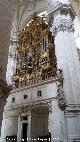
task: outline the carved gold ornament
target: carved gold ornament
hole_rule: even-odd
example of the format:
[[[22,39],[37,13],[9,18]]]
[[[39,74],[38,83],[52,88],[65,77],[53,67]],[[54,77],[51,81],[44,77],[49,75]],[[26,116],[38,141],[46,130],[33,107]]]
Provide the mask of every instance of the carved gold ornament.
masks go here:
[[[16,71],[13,77],[14,83],[15,81],[15,86],[18,87],[24,85],[31,85],[37,83],[37,81],[42,81],[48,79],[52,76],[56,76],[56,69],[57,71],[56,63],[55,48],[54,43],[54,39],[51,32],[50,33],[50,29],[48,25],[45,21],[45,17],[41,17],[36,15],[36,13],[35,12],[32,20],[29,24],[29,25],[24,28],[26,29],[24,29],[20,32],[18,36],[17,53],[17,60]]]

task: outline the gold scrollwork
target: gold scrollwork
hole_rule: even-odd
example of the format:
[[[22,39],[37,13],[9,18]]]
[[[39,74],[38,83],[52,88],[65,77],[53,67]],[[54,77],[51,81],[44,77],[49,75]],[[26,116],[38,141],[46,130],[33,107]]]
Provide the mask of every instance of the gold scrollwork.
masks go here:
[[[15,81],[15,86],[18,87],[22,85],[22,84],[27,85],[30,81],[34,83],[35,85],[36,80],[38,81],[39,79],[42,80],[48,79],[49,77],[48,78],[44,76],[50,76],[47,74],[51,74],[48,72],[54,72],[53,76],[56,76],[56,71],[57,69],[55,52],[54,39],[51,32],[49,27],[46,23],[44,19],[45,19],[45,17],[41,17],[36,15],[36,13],[34,13],[33,19],[31,21],[28,26],[27,26],[19,33],[18,37],[17,52],[17,60],[16,71],[13,77],[14,83]]]

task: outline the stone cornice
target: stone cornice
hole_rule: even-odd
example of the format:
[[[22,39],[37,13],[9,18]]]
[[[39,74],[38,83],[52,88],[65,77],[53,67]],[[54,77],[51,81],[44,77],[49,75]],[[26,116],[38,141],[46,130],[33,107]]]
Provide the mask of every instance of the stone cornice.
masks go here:
[[[73,20],[74,19],[76,15],[71,5],[63,4],[59,2],[55,5],[54,5],[51,13],[53,13],[53,15],[58,14],[56,13],[61,13],[62,15],[62,12],[65,16],[68,12]]]

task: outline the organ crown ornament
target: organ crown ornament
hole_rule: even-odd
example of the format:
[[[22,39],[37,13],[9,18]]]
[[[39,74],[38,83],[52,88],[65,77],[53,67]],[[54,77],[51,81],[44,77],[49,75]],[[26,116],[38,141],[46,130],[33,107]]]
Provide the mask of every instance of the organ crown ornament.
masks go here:
[[[33,18],[31,21],[18,35],[18,42],[16,51],[17,53],[17,60],[16,71],[13,77],[14,83],[15,81],[15,86],[18,87],[24,85],[28,86],[29,85],[35,84],[38,81],[43,81],[50,78],[51,74],[53,78],[55,75],[56,77],[56,69],[57,71],[56,62],[55,50],[54,43],[54,39],[51,32],[47,22],[46,21],[46,17],[42,16],[37,16],[37,15],[35,12]],[[47,79],[46,77],[47,75]]]

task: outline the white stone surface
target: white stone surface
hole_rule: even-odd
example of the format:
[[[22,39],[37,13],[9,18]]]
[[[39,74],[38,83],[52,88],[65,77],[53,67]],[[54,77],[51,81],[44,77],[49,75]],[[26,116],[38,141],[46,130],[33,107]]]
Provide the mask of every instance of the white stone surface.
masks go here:
[[[48,99],[49,98],[56,97],[57,93],[57,90],[56,83],[48,85],[44,85],[36,87],[30,89],[24,88],[15,90],[11,92],[11,96],[10,94],[7,100],[7,102],[5,106],[5,109],[11,106],[15,106],[16,108],[16,105],[21,105],[21,104],[29,102],[38,100],[39,99],[41,98],[37,98],[37,91],[40,90],[42,91],[42,99]],[[12,103],[12,97],[15,97],[15,103]],[[28,95],[28,98],[24,100],[24,95]]]
[[[18,136],[18,141],[21,137],[21,134],[20,129],[21,131],[21,126],[19,126],[20,121],[18,121],[19,116],[18,109],[19,105],[21,107],[24,105],[28,105],[26,104],[32,101],[35,101],[45,99],[51,99],[53,100],[51,104],[52,104],[52,113],[50,115],[49,131],[52,133],[52,140],[54,136],[60,138],[61,136],[61,129],[60,131],[61,125],[60,123],[61,119],[61,113],[58,107],[57,101],[51,98],[55,98],[57,94],[57,88],[56,83],[51,84],[47,85],[31,88],[33,89],[27,89],[25,88],[14,91],[12,91],[9,97],[8,96],[6,107],[5,105],[4,117],[2,125],[2,139],[5,139],[6,137],[7,136],[14,135],[14,134]],[[32,134],[33,134],[32,136],[34,139],[36,135],[37,136],[40,135],[43,130],[42,131],[43,125],[43,121],[45,124],[45,134],[49,133],[48,132],[47,126],[48,124],[47,120],[48,118],[48,114],[45,114],[46,112],[43,114],[37,114],[35,113],[31,114],[31,122],[29,122],[30,120],[30,116],[28,120],[29,125],[31,123],[33,129]],[[42,96],[41,98],[37,98],[37,91],[40,90],[42,91]],[[28,97],[25,101],[24,98],[24,94],[27,94],[28,96]],[[15,97],[15,101],[13,104],[12,101],[12,97]],[[38,132],[36,131],[37,127],[38,127],[39,131]],[[29,127],[28,132],[29,132],[31,127]],[[39,121],[37,125],[36,122],[38,121]],[[54,132],[53,134],[53,130],[54,128]],[[40,126],[41,129],[39,129]],[[31,134],[27,135],[30,136],[30,135]],[[58,131],[59,128],[59,133]],[[34,115],[32,114],[36,114]],[[35,128],[35,132],[34,130]],[[54,134],[55,132],[55,136]]]
[[[74,40],[74,36],[73,32],[69,31],[69,28],[68,29],[66,28],[67,26],[69,27],[69,23],[71,18],[70,15],[65,16],[65,14],[60,15],[59,13],[55,13],[54,15],[53,28],[55,28],[56,26],[57,32],[55,36],[55,50],[57,58],[57,64],[58,68],[62,69],[63,73],[64,82],[63,85],[64,90],[65,102],[67,106],[65,112],[66,120],[66,124],[67,130],[66,135],[67,133],[67,140],[77,140],[77,138],[79,138],[80,133],[77,133],[77,131],[79,132],[79,126],[77,124],[79,123],[79,119],[76,117],[79,117],[79,114],[76,115],[76,112],[74,112],[75,107],[76,107],[76,111],[80,110],[78,104],[80,104],[79,98],[80,94],[80,66],[78,56],[76,45]],[[65,25],[65,27],[64,31],[61,29],[59,29],[61,23],[63,23],[64,21],[64,25],[62,25],[62,29]],[[68,115],[66,115],[67,111],[67,107],[68,107]],[[64,135],[63,134],[63,139],[65,139]],[[65,20],[67,20],[66,24],[65,21]],[[71,111],[70,113],[69,111],[70,109]],[[56,24],[57,22],[57,26]],[[74,116],[75,114],[75,118]]]

